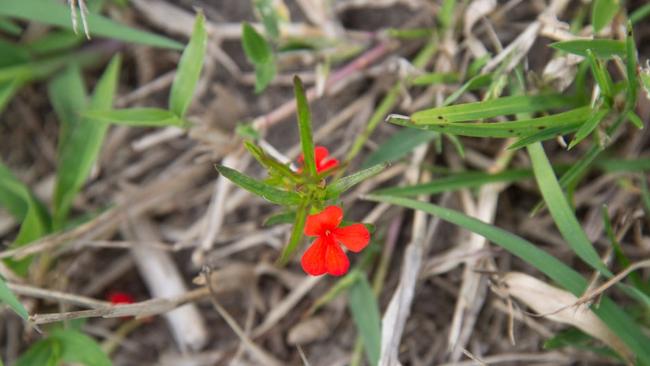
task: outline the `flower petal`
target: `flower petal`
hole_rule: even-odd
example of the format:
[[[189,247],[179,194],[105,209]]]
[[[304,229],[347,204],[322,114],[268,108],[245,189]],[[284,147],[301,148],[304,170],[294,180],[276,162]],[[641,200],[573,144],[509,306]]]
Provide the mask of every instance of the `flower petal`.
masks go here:
[[[301,262],[302,267],[305,272],[313,276],[318,276],[327,273],[326,260],[326,253],[328,246],[326,242],[320,238],[317,238],[307,250],[303,255]]]
[[[340,276],[344,274],[348,271],[350,263],[346,255],[338,244],[333,242],[327,245],[325,261],[327,272],[328,273],[333,276]]]
[[[339,161],[337,159],[329,158],[327,160],[321,161],[317,165],[317,172],[322,172],[336,167],[339,165]]]
[[[360,223],[356,223],[346,227],[337,228],[332,232],[336,240],[341,242],[350,250],[354,252],[358,252],[367,246],[370,240],[370,233],[364,225]]]
[[[328,157],[329,153],[328,149],[326,147],[320,146],[316,146],[314,150],[315,160],[317,166],[320,165],[320,162]]]
[[[328,206],[318,214],[310,215],[307,218],[304,231],[305,235],[310,236],[325,236],[325,230],[332,231],[336,229],[342,220],[343,216],[343,212],[341,208],[336,206]]]

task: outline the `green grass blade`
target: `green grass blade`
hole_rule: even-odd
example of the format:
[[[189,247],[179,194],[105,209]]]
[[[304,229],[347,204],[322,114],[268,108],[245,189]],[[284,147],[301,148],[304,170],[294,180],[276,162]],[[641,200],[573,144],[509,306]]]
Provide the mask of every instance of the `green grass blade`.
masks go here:
[[[569,125],[567,126],[558,126],[545,129],[531,135],[526,136],[519,139],[514,143],[507,148],[513,150],[521,148],[531,144],[537,142],[548,140],[556,137],[574,132],[579,127],[575,125]]]
[[[20,230],[11,246],[13,248],[22,246],[43,236],[50,231],[51,223],[51,219],[45,207],[31,192],[26,186],[15,177],[7,167],[0,163],[0,206],[4,207],[17,221],[21,222]],[[7,260],[6,262],[18,275],[26,275],[28,267],[30,263],[30,258],[19,261]]]
[[[594,29],[594,33],[597,33],[610,23],[614,17],[620,9],[619,1],[615,0],[594,0],[592,6],[591,23]]]
[[[489,183],[512,182],[534,177],[532,171],[527,169],[514,169],[496,173],[472,172],[463,172],[436,179],[430,182],[404,187],[394,187],[382,189],[373,192],[374,195],[387,195],[399,197],[408,196],[416,196],[422,194],[432,195],[448,191],[458,190],[464,188],[475,188]]]
[[[10,20],[4,18],[0,18],[0,31],[1,31],[13,36],[18,36],[22,33],[22,29],[21,27]]]
[[[637,50],[634,39],[632,23],[628,22],[627,26],[626,45],[626,61],[627,91],[625,110],[634,113],[634,109],[636,106],[639,83],[637,72],[638,66]]]
[[[490,85],[492,82],[493,74],[481,74],[473,77],[465,83],[459,88],[447,97],[442,104],[444,106],[450,105],[458,99],[462,95],[466,92],[474,90]]]
[[[46,55],[69,50],[83,43],[85,39],[83,35],[74,33],[74,32],[67,30],[61,30],[57,31],[51,31],[39,38],[28,43],[26,46],[33,55]]]
[[[302,198],[298,193],[280,190],[263,182],[256,180],[233,169],[220,165],[215,165],[215,167],[219,173],[237,185],[265,199],[270,202],[282,205],[288,205],[299,204],[302,202]]]
[[[57,179],[54,194],[54,229],[60,229],[64,227],[74,198],[86,180],[100,151],[108,125],[106,122],[99,121],[88,118],[81,118],[77,126],[70,132],[65,144],[61,148],[58,160]],[[117,86],[121,58],[118,54],[111,61],[97,84],[89,107],[98,110],[108,110],[112,107],[112,103]]]
[[[27,320],[29,316],[28,312],[12,291],[8,288],[4,280],[0,276],[0,302],[5,304],[11,308],[15,313],[19,315],[22,319]]]
[[[104,122],[130,126],[143,127],[159,127],[168,126],[185,127],[188,123],[179,117],[174,113],[167,110],[156,108],[129,108],[131,109],[103,110],[90,110],[84,113],[83,116],[91,119],[95,119]]]
[[[606,70],[606,65],[604,66],[600,60],[596,58],[594,53],[590,48],[586,52],[587,56],[591,69],[593,75],[600,89],[602,95],[611,100],[613,96],[612,89],[613,91],[613,84],[608,72]]]
[[[538,269],[558,284],[577,296],[581,296],[589,283],[577,272],[546,252],[540,249],[534,244],[511,233],[456,211],[425,202],[400,197],[369,195],[368,200],[388,203],[426,212],[441,219],[469,230],[482,236]],[[642,333],[637,323],[608,298],[603,298],[598,306],[592,309],[615,334],[635,353],[642,365],[650,365],[650,350],[647,346],[650,342],[649,338]]]
[[[296,99],[298,124],[305,169],[309,176],[313,177],[317,176],[313,138],[312,133],[311,116],[308,103],[302,82],[298,76],[294,76],[294,91]]]
[[[81,71],[77,64],[71,64],[60,74],[55,77],[48,85],[48,93],[52,104],[59,120],[59,133],[58,150],[60,154],[62,149],[66,144],[71,133],[78,125],[81,118],[80,114],[86,109],[87,103],[86,89],[82,78]]]
[[[195,21],[192,35],[188,44],[182,54],[171,90],[169,104],[169,109],[179,117],[183,118],[191,102],[203,65],[207,43],[207,33],[205,27],[205,18],[202,12],[199,10]]]
[[[570,143],[567,149],[571,149],[574,147],[588,136],[609,113],[609,108],[601,108],[591,112],[591,114],[585,123],[581,125],[575,135],[574,139]]]
[[[637,23],[649,15],[650,15],[650,4],[646,4],[646,5],[641,6],[631,13],[629,17],[629,21],[633,24]]]
[[[349,290],[348,297],[348,303],[351,314],[362,340],[368,360],[369,364],[373,366],[378,364],[381,350],[381,318],[378,304],[372,289],[365,275],[361,274]]]
[[[417,112],[410,117],[414,124],[420,125],[457,122],[468,121],[522,113],[531,113],[572,106],[574,103],[573,99],[562,95],[550,94],[552,95],[526,96],[513,96],[494,99],[485,101],[434,108]]]
[[[381,144],[378,149],[368,156],[361,166],[363,168],[367,168],[380,163],[388,162],[392,162],[400,159],[408,154],[418,146],[430,141],[438,135],[438,133],[433,131],[425,131],[414,129],[401,129],[387,140],[387,141]]]
[[[303,236],[303,231],[310,208],[306,205],[300,205],[297,209],[294,218],[294,223],[288,244],[284,247],[280,257],[277,262],[278,266],[282,266],[286,265],[292,257],[293,254],[296,250],[299,243]]]
[[[409,127],[465,136],[478,137],[506,138],[511,137],[523,137],[531,135],[549,128],[566,127],[568,130],[575,129],[587,119],[590,107],[582,107],[573,110],[543,117],[505,122],[448,122],[444,118],[425,124],[414,124],[407,120],[395,118],[390,119],[391,123]]]
[[[375,166],[362,170],[350,175],[338,179],[327,186],[325,193],[326,200],[327,199],[337,198],[341,194],[361,182],[378,174],[386,168],[388,164],[377,164]]]
[[[9,80],[0,82],[0,115],[4,110],[7,105],[11,99],[20,87],[20,84],[17,79]]]
[[[609,278],[612,274],[608,268],[604,265],[592,244],[587,237],[576,217],[566,198],[544,151],[541,143],[535,143],[527,147],[531,160],[537,183],[546,204],[556,225],[567,243],[576,254],[584,261]]]
[[[3,0],[0,10],[0,16],[14,17],[25,20],[29,20],[57,26],[72,30],[72,25],[69,8],[63,4],[55,1],[41,0]],[[182,45],[174,40],[151,33],[138,30],[113,21],[98,14],[90,13],[86,15],[91,34],[95,36],[99,36],[111,38],[129,42],[137,43],[166,48],[181,49]]]
[[[550,46],[558,50],[586,57],[587,55],[587,50],[591,49],[595,56],[599,58],[610,58],[614,56],[624,57],[626,52],[626,47],[624,42],[615,40],[605,39],[593,39],[589,40],[574,40],[558,42],[550,44]]]

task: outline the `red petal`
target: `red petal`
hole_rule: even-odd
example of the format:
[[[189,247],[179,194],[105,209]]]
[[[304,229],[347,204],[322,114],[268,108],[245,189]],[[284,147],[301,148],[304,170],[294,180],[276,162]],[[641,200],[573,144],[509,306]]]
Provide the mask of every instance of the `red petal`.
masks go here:
[[[350,263],[346,255],[338,244],[332,243],[327,246],[326,257],[325,259],[327,271],[330,275],[335,276],[340,276],[344,274],[348,271]]]
[[[325,264],[326,253],[328,245],[321,238],[317,238],[307,250],[303,255],[301,262],[302,267],[305,272],[313,276],[318,276],[326,273],[326,262]]]
[[[354,252],[359,252],[368,245],[370,238],[370,234],[366,227],[363,224],[357,223],[346,227],[338,228],[333,231],[333,234],[336,240],[342,243],[350,250]]]
[[[108,296],[108,300],[113,304],[130,304],[134,303],[134,299],[130,294],[123,292],[111,292]]]
[[[336,159],[328,159],[320,162],[322,163],[317,166],[317,172],[319,173],[336,167],[339,165],[339,161]]]
[[[317,166],[320,165],[320,162],[328,157],[329,153],[328,149],[322,146],[316,146],[314,150],[315,160]]]
[[[329,206],[321,212],[307,217],[304,233],[308,236],[325,236],[325,230],[332,231],[338,227],[343,217],[343,212],[341,208],[336,206]]]

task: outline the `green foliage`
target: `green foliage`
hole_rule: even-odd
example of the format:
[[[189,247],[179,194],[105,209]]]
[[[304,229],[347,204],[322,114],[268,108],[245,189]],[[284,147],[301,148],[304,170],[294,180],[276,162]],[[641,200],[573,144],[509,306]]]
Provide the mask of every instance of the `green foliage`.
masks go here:
[[[611,111],[607,108],[602,107],[597,109],[592,110],[586,122],[582,124],[576,133],[574,138],[569,145],[569,149],[572,149],[574,147],[589,135],[608,114]]]
[[[413,129],[402,129],[394,134],[386,141],[379,146],[377,150],[370,154],[364,161],[361,166],[364,169],[383,162],[392,162],[400,159],[405,156],[418,146],[428,142],[438,136],[438,133],[433,131],[424,131]]]
[[[525,169],[514,169],[496,173],[472,172],[464,172],[456,173],[440,178],[435,179],[430,182],[402,187],[391,187],[378,190],[372,193],[376,195],[387,195],[399,197],[404,196],[416,196],[422,194],[432,195],[448,191],[452,191],[467,188],[475,188],[489,183],[508,182],[516,181],[533,177],[532,171]]]
[[[70,363],[81,364],[87,366],[109,366],[113,364],[108,357],[102,350],[100,346],[95,340],[76,330],[70,329],[65,330],[61,329],[57,329],[49,333],[48,337],[33,344],[17,361],[16,366],[50,365],[55,366],[64,363]]]
[[[619,0],[594,0],[592,5],[591,22],[594,29],[594,33],[597,33],[610,23],[614,17],[618,12],[620,8]]]
[[[54,1],[44,0],[4,0],[0,9],[0,16],[16,18],[23,20],[34,21],[57,26],[72,30],[72,23],[70,19],[70,11],[68,7],[62,3]],[[182,46],[177,42],[162,36],[138,30],[115,22],[98,14],[92,13],[88,13],[87,18],[91,32],[94,35],[116,39],[124,41],[166,48],[180,49]]]
[[[575,101],[571,98],[565,96],[554,94],[549,95],[529,96],[517,96],[505,97],[478,102],[434,108],[416,112],[409,119],[416,125],[426,125],[443,123],[462,122],[507,115],[511,115],[523,113],[530,113],[565,107],[570,107],[575,105]]]
[[[256,84],[255,89],[258,93],[264,90],[273,79],[275,75],[275,60],[273,55],[271,46],[262,35],[258,33],[256,29],[245,21],[242,25],[242,43],[247,59],[255,66],[256,80]]]
[[[294,216],[294,222],[290,238],[288,243],[283,249],[277,264],[281,266],[286,265],[291,258],[293,254],[296,250],[299,243],[303,236],[303,230],[305,226],[307,217],[309,213],[310,207],[306,204],[301,204],[297,209]]]
[[[78,68],[74,67],[70,68],[50,84],[50,94],[61,123],[60,128],[60,138],[57,177],[53,201],[54,205],[54,229],[61,229],[65,224],[74,198],[86,180],[99,153],[108,127],[106,122],[81,116],[83,111],[89,108],[99,111],[111,108],[117,86],[121,57],[118,55],[113,58],[98,82],[93,95],[87,106],[85,102],[85,92]],[[73,100],[70,96],[81,99]]]
[[[8,210],[21,224],[18,234],[11,246],[14,248],[22,246],[43,236],[49,232],[51,228],[51,219],[44,205],[39,201],[35,197],[28,188],[13,175],[10,170],[0,163],[0,205]],[[20,261],[7,260],[6,262],[14,271],[20,275],[26,275],[29,264],[31,259],[27,258]]]
[[[335,198],[359,183],[368,179],[376,175],[382,171],[387,167],[387,164],[379,164],[365,169],[344,177],[335,180],[332,184],[328,185],[325,191],[325,199],[330,199]]]
[[[541,144],[537,143],[528,146],[528,150],[538,186],[556,225],[567,243],[578,256],[591,266],[606,276],[610,276],[613,274],[605,266],[581,227],[558,182]]]
[[[205,18],[202,12],[199,12],[196,17],[192,35],[189,43],[184,50],[178,66],[174,81],[172,85],[169,101],[169,109],[180,118],[184,117],[192,99],[202,69],[207,43],[207,33],[205,27]]]
[[[239,186],[265,199],[270,202],[282,205],[293,205],[301,203],[303,201],[301,196],[297,192],[283,191],[281,190],[243,174],[233,169],[220,165],[214,165],[218,172]]]
[[[626,52],[626,47],[624,42],[615,40],[605,39],[593,39],[591,40],[574,40],[558,42],[551,44],[550,46],[558,50],[574,54],[585,57],[587,56],[587,50],[591,50],[597,58],[611,58],[614,56],[619,56],[624,57]]]
[[[173,112],[164,109],[154,108],[129,108],[131,109],[109,110],[104,111],[100,110],[93,110],[83,113],[84,117],[108,123],[138,127],[161,127],[168,126],[185,127],[188,123],[179,117]]]
[[[372,201],[383,202],[422,211],[471,231],[484,237],[493,243],[502,247],[536,268],[545,274],[558,284],[575,295],[580,297],[587,287],[588,283],[579,273],[535,245],[528,241],[511,233],[456,211],[429,203],[400,197],[371,195],[366,197]],[[644,335],[637,324],[611,300],[605,297],[601,299],[599,306],[592,309],[603,321],[637,356],[642,364],[650,364],[650,350],[645,346],[650,343],[650,338]]]
[[[379,361],[381,349],[381,318],[378,304],[372,289],[365,275],[362,272],[349,290],[348,297],[348,303],[351,314],[363,342],[368,360],[370,365],[377,365]]]
[[[317,174],[314,151],[315,147],[313,141],[311,125],[311,117],[308,102],[305,94],[303,85],[301,80],[296,76],[294,79],[294,90],[297,106],[297,115],[299,130],[301,145],[304,161],[304,165],[309,176],[315,177]]]
[[[260,16],[266,33],[270,39],[276,39],[280,36],[279,25],[279,16],[276,11],[273,5],[273,0],[253,0],[253,4]]]

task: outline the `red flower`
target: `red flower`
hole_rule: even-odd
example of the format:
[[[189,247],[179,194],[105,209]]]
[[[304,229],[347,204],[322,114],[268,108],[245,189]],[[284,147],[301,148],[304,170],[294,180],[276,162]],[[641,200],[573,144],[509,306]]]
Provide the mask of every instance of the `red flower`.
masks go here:
[[[349,260],[339,244],[342,244],[352,252],[359,252],[368,245],[370,238],[370,234],[364,225],[359,223],[344,227],[339,227],[343,217],[343,212],[341,208],[336,206],[329,206],[320,213],[308,216],[304,231],[306,236],[318,236],[302,257],[301,263],[304,271],[311,275],[316,276],[328,273],[334,276],[340,276],[346,273],[349,267]]]
[[[325,171],[337,167],[339,164],[339,160],[329,157],[329,153],[328,149],[322,146],[316,146],[314,150],[315,157],[315,161],[317,173],[320,173]],[[302,165],[304,164],[304,157],[302,153],[298,158],[298,163]],[[298,172],[302,172],[302,167],[298,167]]]
[[[131,304],[135,302],[133,297],[129,294],[125,292],[121,292],[118,291],[109,293],[108,298],[109,302],[114,305],[119,304]]]

